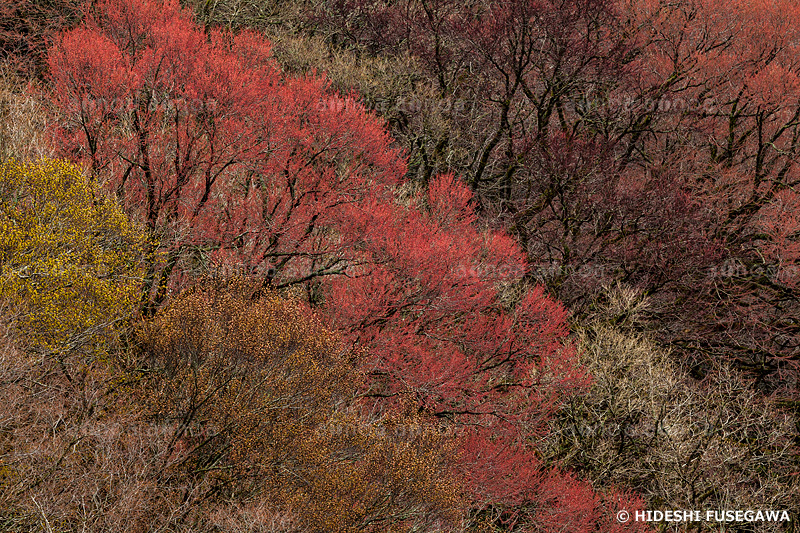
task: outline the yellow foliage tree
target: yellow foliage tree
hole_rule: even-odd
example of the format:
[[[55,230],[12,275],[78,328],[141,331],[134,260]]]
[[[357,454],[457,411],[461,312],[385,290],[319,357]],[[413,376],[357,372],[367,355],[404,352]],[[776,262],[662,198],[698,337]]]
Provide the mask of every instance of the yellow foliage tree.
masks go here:
[[[139,289],[139,259],[142,255],[146,239],[143,232],[133,225],[114,202],[98,194],[78,169],[66,162],[46,159],[37,162],[23,163],[12,160],[0,164],[0,301],[11,307],[7,312],[14,315],[21,335],[32,348],[47,351],[65,351],[82,345],[96,333],[104,330],[135,307]]]

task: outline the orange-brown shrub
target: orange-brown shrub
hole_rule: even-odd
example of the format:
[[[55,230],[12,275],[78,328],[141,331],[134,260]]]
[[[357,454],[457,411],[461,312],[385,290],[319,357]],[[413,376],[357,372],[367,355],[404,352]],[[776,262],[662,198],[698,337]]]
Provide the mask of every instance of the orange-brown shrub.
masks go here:
[[[459,487],[449,475],[445,460],[451,449],[447,436],[411,412],[378,416],[363,412],[357,403],[361,378],[335,334],[321,327],[299,304],[272,294],[259,295],[236,282],[230,287],[203,288],[186,294],[138,330],[135,346],[111,358],[73,357],[65,360],[28,354],[5,341],[0,356],[0,529],[12,531],[230,531],[317,532],[447,530],[457,527],[460,506]]]
[[[179,299],[142,332],[144,411],[152,423],[174,428],[162,475],[170,482],[193,487],[197,501],[266,501],[274,511],[288,514],[309,531],[406,531],[410,526],[444,522],[453,518],[458,502],[454,484],[448,478],[444,460],[448,447],[444,437],[416,417],[403,415],[369,421],[358,414],[357,401],[362,379],[351,363],[351,355],[332,332],[323,329],[297,302],[287,301],[273,294],[257,295],[239,283],[232,288],[199,289]]]

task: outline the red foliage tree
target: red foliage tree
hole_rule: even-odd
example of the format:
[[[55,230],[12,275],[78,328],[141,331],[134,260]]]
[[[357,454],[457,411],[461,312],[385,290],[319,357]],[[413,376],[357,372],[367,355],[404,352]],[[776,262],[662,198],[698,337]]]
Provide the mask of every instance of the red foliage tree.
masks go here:
[[[152,232],[154,239],[144,297],[152,310],[189,275],[212,268],[244,270],[276,288],[300,285],[351,343],[365,351],[361,364],[371,377],[364,401],[380,412],[412,399],[418,409],[434,417],[462,441],[462,452],[454,461],[470,488],[474,509],[519,509],[541,498],[554,478],[586,496],[591,489],[549,471],[535,455],[535,439],[560,400],[586,383],[567,335],[564,308],[524,282],[524,256],[510,237],[477,227],[471,192],[449,176],[433,179],[424,193],[396,187],[406,168],[379,121],[349,99],[327,94],[324,80],[313,77],[292,78],[281,73],[269,55],[269,44],[253,32],[204,34],[174,1],[105,0],[98,3],[98,13],[75,30],[61,35],[48,55],[53,85],[52,100],[63,116],[57,133],[63,152],[86,165]],[[570,510],[574,500],[544,499],[542,507]],[[585,527],[593,527],[596,516],[586,516]]]
[[[442,97],[460,99],[466,112],[447,115],[455,134],[426,138],[425,121],[400,111],[395,130],[424,169],[413,174],[427,180],[433,169],[447,168],[471,185],[490,219],[502,220],[527,253],[532,273],[579,316],[589,313],[598,287],[618,280],[635,286],[652,297],[651,322],[665,340],[698,363],[709,358],[732,358],[770,388],[795,386],[800,355],[797,283],[796,159],[798,148],[797,6],[790,1],[721,3],[717,0],[578,0],[454,2],[450,0],[344,0],[320,3],[311,19],[341,42],[353,45],[362,53],[409,53]]]
[[[354,245],[351,234],[332,235],[330,228],[352,219],[354,206],[366,196],[378,197],[402,175],[404,166],[377,120],[343,99],[332,98],[339,106],[326,105],[325,82],[318,78],[289,78],[282,75],[271,60],[269,43],[248,31],[236,36],[215,32],[207,36],[176,3],[107,1],[98,3],[99,13],[75,30],[61,35],[48,55],[53,85],[52,99],[61,111],[64,120],[58,132],[62,148],[89,167],[151,231],[157,241],[146,286],[148,299],[157,306],[165,298],[167,287],[180,261],[182,270],[208,265],[208,256],[249,272],[260,269],[281,286],[342,271],[341,254]]]
[[[642,147],[655,133],[662,110],[653,104],[672,86],[644,82],[638,57],[641,44],[638,29],[627,24],[626,13],[616,1],[559,0],[509,2],[490,0],[466,4],[445,0],[407,0],[398,3],[375,0],[345,0],[321,5],[312,19],[331,33],[370,52],[390,53],[403,51],[413,55],[443,99],[458,99],[464,111],[446,115],[456,133],[443,139],[426,139],[424,132],[397,127],[395,131],[426,168],[420,175],[426,180],[432,169],[448,168],[470,185],[488,219],[502,222],[527,253],[531,276],[543,281],[556,296],[578,314],[585,312],[598,288],[616,278],[657,290],[694,273],[684,259],[688,254],[710,266],[719,256],[715,241],[696,229],[707,225],[705,215],[681,189],[676,176],[657,170],[641,171],[654,162]]]
[[[476,511],[476,521],[486,517],[524,530],[534,524],[542,531],[551,531],[541,519],[542,514],[579,515],[574,527],[590,530],[609,516],[604,501],[587,486],[549,470],[536,453],[536,439],[563,398],[582,389],[588,379],[577,365],[575,349],[567,341],[566,310],[544,294],[543,288],[524,285],[524,255],[510,237],[491,231],[479,231],[469,188],[448,174],[432,180],[428,189],[405,200],[405,205],[377,205],[358,220],[362,237],[360,263],[322,288],[327,315],[365,352],[362,364],[371,378],[367,397],[377,401],[378,409],[410,399],[460,438],[460,454],[456,465],[465,480]],[[581,497],[560,499],[549,496],[553,482],[568,487]],[[567,523],[553,520],[554,532]],[[584,515],[576,504],[592,510]],[[604,530],[614,531],[610,521]]]
[[[658,306],[664,309],[665,338],[688,353],[732,358],[771,391],[778,387],[797,395],[797,377],[800,366],[798,283],[800,276],[798,251],[797,188],[800,178],[796,164],[800,131],[800,82],[797,58],[800,27],[797,23],[797,5],[791,2],[730,2],[723,6],[713,0],[671,3],[651,1],[627,5],[632,23],[640,29],[640,68],[642,84],[661,88],[662,111],[658,119],[659,134],[641,145],[643,150],[703,214],[695,234],[702,232],[716,242],[719,249],[713,261],[702,261],[690,250],[678,250],[678,256],[696,273],[659,297]]]

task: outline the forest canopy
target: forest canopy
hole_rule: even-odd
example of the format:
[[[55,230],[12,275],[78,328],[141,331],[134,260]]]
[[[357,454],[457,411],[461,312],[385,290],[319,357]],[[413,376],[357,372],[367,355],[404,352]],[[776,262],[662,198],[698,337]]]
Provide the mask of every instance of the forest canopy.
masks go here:
[[[800,514],[800,299],[800,202],[796,164],[800,128],[796,9],[793,3],[701,0],[308,0],[292,3],[263,0],[12,0],[0,7],[0,328],[0,526],[11,531],[534,532],[659,531],[671,524],[635,518],[666,509],[704,510],[684,531],[791,531]],[[707,509],[785,510],[792,521],[726,522],[704,517]]]

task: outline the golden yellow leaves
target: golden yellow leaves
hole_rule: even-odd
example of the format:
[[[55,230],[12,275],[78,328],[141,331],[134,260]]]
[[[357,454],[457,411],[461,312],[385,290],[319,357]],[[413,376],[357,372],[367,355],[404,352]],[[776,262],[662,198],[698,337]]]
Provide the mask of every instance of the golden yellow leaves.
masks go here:
[[[77,168],[64,161],[44,160],[33,163],[22,163],[12,160],[0,165],[0,300],[5,301],[15,315],[22,335],[33,348],[56,351],[77,347],[133,309],[136,302],[141,258],[145,242],[144,234],[131,223],[115,203],[99,195]]]

